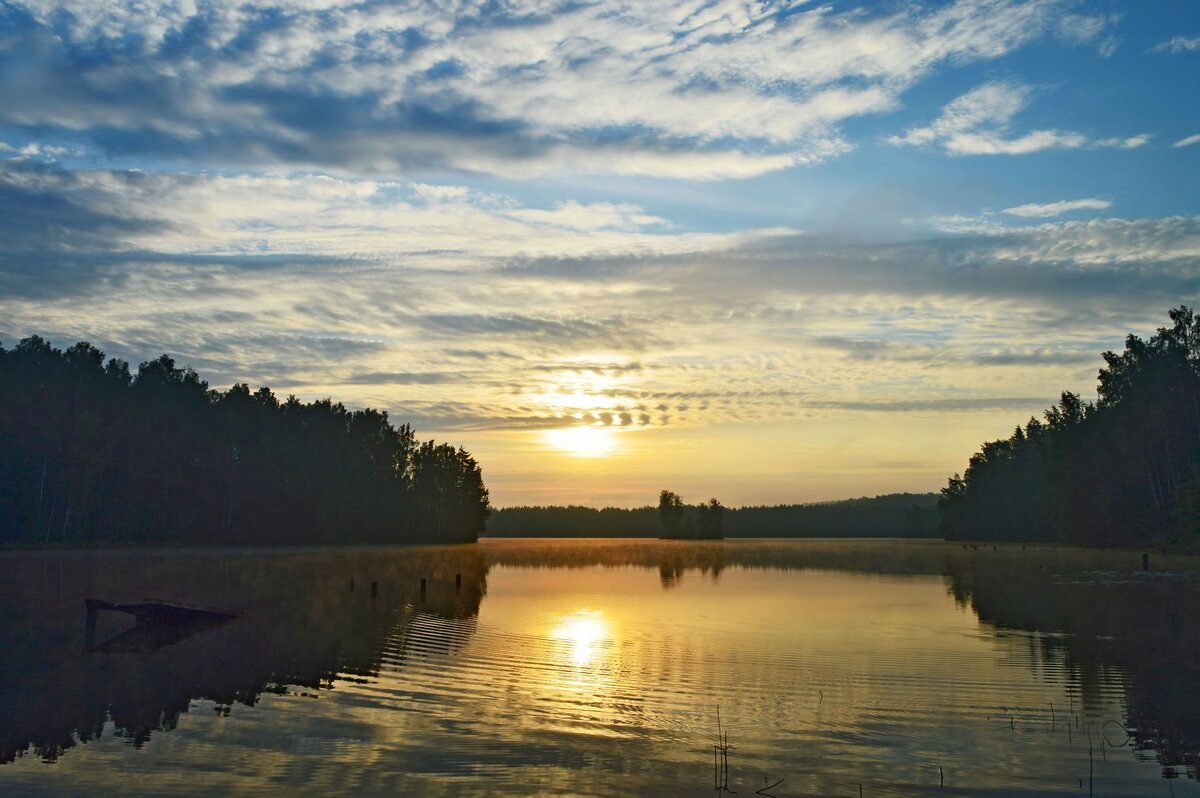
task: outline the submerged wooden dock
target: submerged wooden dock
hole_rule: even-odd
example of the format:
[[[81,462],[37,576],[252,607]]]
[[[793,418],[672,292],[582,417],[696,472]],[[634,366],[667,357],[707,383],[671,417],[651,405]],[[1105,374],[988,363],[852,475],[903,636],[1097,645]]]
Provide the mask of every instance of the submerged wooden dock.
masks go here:
[[[115,603],[89,598],[84,601],[87,613],[85,635],[85,652],[120,652],[149,653],[239,617],[239,612],[147,598],[137,603]],[[136,620],[134,627],[98,644],[95,639],[97,615],[101,612],[118,612],[132,615]]]

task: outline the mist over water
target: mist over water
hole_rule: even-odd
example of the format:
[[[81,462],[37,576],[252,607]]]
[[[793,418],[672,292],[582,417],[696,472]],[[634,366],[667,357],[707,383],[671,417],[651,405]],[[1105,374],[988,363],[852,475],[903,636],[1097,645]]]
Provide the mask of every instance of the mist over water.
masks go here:
[[[0,554],[6,578],[0,594],[0,790],[17,794],[177,793],[697,795],[713,792],[717,710],[730,740],[728,787],[743,796],[782,778],[772,795],[896,795],[1170,795],[1195,795],[1200,723],[1194,710],[1200,689],[1200,587],[1195,560],[1153,558],[1146,573],[1137,554],[1012,546],[971,548],[927,541],[753,541],[719,542],[489,540],[474,546],[323,550],[37,552]],[[85,598],[127,603],[148,597],[233,610],[241,616],[141,651],[85,650]],[[92,649],[129,631],[133,618],[101,612]]]

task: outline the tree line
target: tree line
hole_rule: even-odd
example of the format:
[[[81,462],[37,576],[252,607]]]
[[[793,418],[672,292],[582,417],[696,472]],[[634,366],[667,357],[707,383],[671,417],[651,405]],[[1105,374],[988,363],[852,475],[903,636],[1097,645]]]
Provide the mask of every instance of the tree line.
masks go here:
[[[253,392],[246,383],[215,391],[190,368],[179,368],[168,354],[141,364],[134,375],[125,361],[110,357],[85,341],[61,350],[34,335],[7,351],[0,345],[0,544],[245,544],[249,545],[474,541],[484,529],[490,506],[479,466],[464,448],[417,440],[409,425],[392,426],[386,413],[370,409],[352,411],[328,399],[302,403],[293,396],[281,401],[266,386]]]
[[[1089,403],[1073,392],[1063,392],[1058,403],[1004,439],[988,442],[971,458],[965,473],[952,476],[940,497],[941,530],[948,539],[1054,541],[1110,546],[1167,538],[1194,540],[1200,531],[1200,319],[1188,306],[1169,310],[1171,326],[1159,328],[1147,341],[1130,333],[1121,353],[1103,352],[1105,367],[1099,370],[1096,401]]]
[[[769,506],[722,507],[721,527],[725,537],[932,537],[938,535],[937,495],[903,493],[828,502]],[[658,507],[651,505],[635,508],[569,506],[521,506],[492,510],[487,534],[496,536],[571,537],[657,537],[665,534]],[[701,511],[696,507],[689,507],[688,512],[698,519]]]

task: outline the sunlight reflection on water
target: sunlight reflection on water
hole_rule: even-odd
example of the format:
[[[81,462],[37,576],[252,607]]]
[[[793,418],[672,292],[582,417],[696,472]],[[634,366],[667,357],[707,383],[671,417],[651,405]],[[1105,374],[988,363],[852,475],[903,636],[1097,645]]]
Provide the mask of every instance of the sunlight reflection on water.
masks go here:
[[[28,754],[0,768],[0,791],[23,793],[246,793],[461,795],[676,795],[708,792],[718,704],[732,744],[730,787],[751,795],[765,777],[786,779],[777,796],[846,794],[915,795],[937,790],[944,773],[947,794],[1077,795],[1091,772],[1102,795],[1163,794],[1159,751],[1179,762],[1196,755],[1190,701],[1200,687],[1185,672],[1196,646],[1195,579],[1083,581],[1070,575],[1120,570],[1091,556],[1027,552],[972,553],[935,543],[829,542],[703,544],[492,541],[479,546],[307,553],[18,555],[0,614],[0,743]],[[80,654],[82,597],[160,595],[170,587],[181,600],[245,610],[242,619],[143,655]],[[1140,734],[1136,745],[1088,751],[1111,720]],[[1200,794],[1194,781],[1173,781],[1175,795]],[[379,583],[379,601],[367,598],[368,583]]]
[[[592,665],[611,641],[611,635],[609,625],[600,611],[588,609],[581,609],[558,620],[551,634],[552,639],[564,643],[569,662],[573,665],[579,667]]]

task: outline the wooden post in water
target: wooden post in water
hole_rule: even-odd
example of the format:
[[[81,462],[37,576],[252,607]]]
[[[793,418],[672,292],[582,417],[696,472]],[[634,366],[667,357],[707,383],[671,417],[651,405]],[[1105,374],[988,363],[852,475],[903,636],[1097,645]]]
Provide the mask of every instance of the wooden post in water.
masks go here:
[[[372,580],[370,588],[370,599],[372,612],[377,609],[378,583]]]
[[[85,648],[89,650],[95,647],[96,629],[96,621],[97,613],[95,608],[89,604],[86,613],[85,636]]]
[[[420,598],[423,603],[426,599],[427,583],[426,578],[420,578]]]
[[[1142,571],[1149,571],[1149,553],[1142,553]]]
[[[461,590],[462,582],[462,577],[461,573],[456,573],[455,578],[455,583],[456,593]]]

